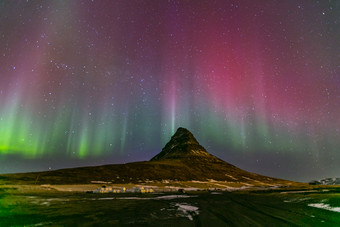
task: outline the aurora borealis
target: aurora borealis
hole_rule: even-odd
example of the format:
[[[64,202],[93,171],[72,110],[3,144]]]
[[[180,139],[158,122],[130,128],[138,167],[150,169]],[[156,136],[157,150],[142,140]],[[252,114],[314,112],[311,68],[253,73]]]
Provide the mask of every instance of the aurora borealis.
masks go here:
[[[81,163],[91,165],[147,160],[158,153],[178,127],[187,127],[209,152],[243,169],[271,176],[295,180],[308,180],[326,177],[339,177],[340,147],[340,1],[292,0],[279,1],[251,0],[232,1],[226,0],[182,0],[114,0],[7,1],[2,0],[0,7],[0,173],[52,169],[77,166]]]

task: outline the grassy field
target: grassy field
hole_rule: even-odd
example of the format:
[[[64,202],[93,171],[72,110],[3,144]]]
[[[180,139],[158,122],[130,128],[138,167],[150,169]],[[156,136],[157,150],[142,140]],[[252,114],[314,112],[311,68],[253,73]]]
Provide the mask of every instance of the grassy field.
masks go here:
[[[340,206],[340,190],[335,188],[316,190],[293,191],[289,190],[220,192],[196,191],[184,193],[130,194],[90,194],[75,192],[41,191],[21,192],[17,189],[1,187],[0,192],[0,226],[74,226],[113,225],[162,226],[205,226],[209,225],[218,226],[338,226],[340,222],[340,213],[336,211]],[[324,208],[335,208],[331,211]],[[320,204],[315,207],[310,204]]]

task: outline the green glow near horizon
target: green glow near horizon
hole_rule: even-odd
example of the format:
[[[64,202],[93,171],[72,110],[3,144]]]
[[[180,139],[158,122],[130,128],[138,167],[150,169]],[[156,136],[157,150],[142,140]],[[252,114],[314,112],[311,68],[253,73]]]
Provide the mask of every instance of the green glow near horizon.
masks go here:
[[[98,156],[115,153],[124,153],[128,137],[128,131],[130,126],[128,117],[113,118],[102,114],[97,117],[95,114],[90,115],[86,112],[71,108],[67,111],[61,111],[56,115],[52,115],[42,118],[37,112],[22,106],[19,98],[16,95],[13,101],[1,105],[5,106],[0,112],[0,154],[17,154],[27,158],[33,158],[40,157],[49,153],[53,154],[57,151],[66,154],[67,156],[82,159],[91,156]],[[222,117],[218,113],[207,111],[202,113],[209,117],[199,123],[202,133],[201,137],[212,140],[215,143],[236,150],[252,151],[261,150],[266,152],[275,151],[280,151],[289,152],[293,150],[302,152],[308,149],[315,152],[319,150],[321,145],[318,145],[307,136],[303,131],[295,130],[294,134],[290,134],[288,129],[283,126],[271,128],[265,117],[254,116],[251,124],[247,123],[236,115],[230,115]],[[174,112],[167,114],[169,125],[165,125],[165,130],[160,143],[162,146],[168,141],[175,131],[176,127],[181,126],[190,128],[191,117],[189,113],[189,108],[184,108],[187,114],[175,123]],[[148,145],[153,144],[152,140],[150,141],[152,119],[145,121],[139,127],[145,129],[143,136]],[[306,147],[306,141],[309,141],[310,146]],[[302,141],[298,139],[305,137]],[[179,102],[178,105],[184,105]]]

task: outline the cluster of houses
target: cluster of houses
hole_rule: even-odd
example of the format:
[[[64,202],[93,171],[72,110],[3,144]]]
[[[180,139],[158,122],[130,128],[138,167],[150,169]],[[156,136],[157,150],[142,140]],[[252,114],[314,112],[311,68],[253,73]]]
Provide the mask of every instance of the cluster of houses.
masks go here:
[[[155,191],[151,188],[141,187],[134,187],[130,189],[124,188],[126,187],[120,188],[115,188],[108,186],[102,186],[102,187],[97,189],[92,192],[95,193],[152,193]]]

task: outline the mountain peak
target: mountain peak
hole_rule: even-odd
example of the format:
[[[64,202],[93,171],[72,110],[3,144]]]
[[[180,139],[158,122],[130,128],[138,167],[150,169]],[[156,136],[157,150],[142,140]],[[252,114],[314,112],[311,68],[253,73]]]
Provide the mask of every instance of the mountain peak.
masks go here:
[[[193,135],[189,130],[185,128],[179,127],[173,136],[172,136],[170,141],[169,142],[177,143],[194,144],[199,144],[195,137]]]
[[[200,145],[192,133],[188,129],[180,127],[165,146],[160,153],[151,159],[150,161],[166,160],[173,159],[184,159],[196,157],[215,157],[208,153],[205,148]]]

